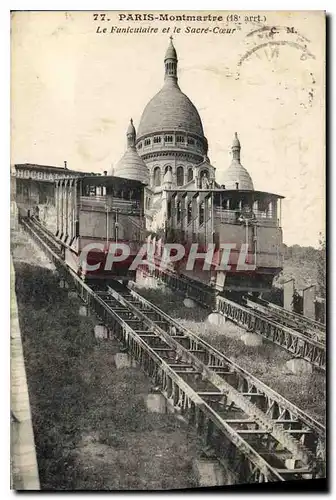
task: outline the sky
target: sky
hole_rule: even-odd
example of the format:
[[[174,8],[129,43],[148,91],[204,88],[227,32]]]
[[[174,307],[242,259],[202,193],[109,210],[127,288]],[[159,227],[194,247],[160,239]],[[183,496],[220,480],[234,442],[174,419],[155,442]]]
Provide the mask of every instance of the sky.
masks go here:
[[[324,233],[325,215],[325,48],[324,15],[320,12],[260,12],[260,19],[239,11],[239,22],[227,18],[228,12],[209,12],[213,15],[222,15],[225,21],[148,21],[120,20],[117,12],[106,12],[107,19],[95,20],[92,12],[17,12],[11,15],[11,163],[32,163],[60,165],[67,159],[68,168],[92,172],[109,171],[122,155],[126,146],[126,130],[131,116],[137,129],[145,104],[162,88],[164,73],[164,55],[172,34],[178,57],[178,75],[180,88],[192,101],[198,109],[209,144],[209,159],[215,167],[218,182],[230,162],[230,150],[234,132],[238,132],[242,148],[241,161],[252,177],[255,189],[281,194],[285,197],[282,203],[282,222],[284,242],[289,245],[296,244],[318,246],[320,232]],[[158,34],[110,34],[111,26],[126,28],[158,28]],[[207,33],[186,33],[186,27],[208,29]],[[209,32],[214,28],[236,30],[230,34]],[[169,12],[169,16],[184,14],[179,12]],[[185,15],[198,15],[194,11]],[[178,27],[180,33],[172,33]]]

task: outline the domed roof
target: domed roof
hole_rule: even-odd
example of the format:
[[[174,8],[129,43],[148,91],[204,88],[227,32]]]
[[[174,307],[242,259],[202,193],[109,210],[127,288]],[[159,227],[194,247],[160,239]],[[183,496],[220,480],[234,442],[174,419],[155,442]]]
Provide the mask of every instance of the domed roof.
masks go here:
[[[227,170],[225,170],[223,174],[219,176],[218,183],[225,186],[225,189],[253,190],[254,190],[252,179],[250,175],[246,169],[241,165],[240,160],[240,156],[241,146],[239,141],[237,132],[235,132],[232,147],[232,151],[233,159],[231,164]]]
[[[112,175],[129,179],[141,181],[145,184],[149,184],[149,171],[146,165],[137,152],[135,146],[135,140],[136,134],[132,118],[127,130],[127,150],[117,164],[111,170],[111,175]]]
[[[243,190],[254,190],[254,187],[252,179],[248,172],[237,160],[233,160],[230,166],[220,177],[218,181],[221,185],[225,185],[225,189],[237,189],[236,183],[238,183],[238,189]]]
[[[177,58],[176,51],[171,40],[165,56],[165,78],[163,87],[149,102],[143,111],[138,130],[137,138],[156,132],[158,133],[166,131],[182,131],[204,137],[203,126],[198,112],[196,108],[189,98],[181,91],[177,82]]]
[[[169,84],[165,84],[163,88],[149,101],[143,112],[138,130],[138,138],[142,136],[156,132],[167,131],[182,130],[189,133],[196,134],[200,136],[204,135],[202,123],[200,117],[196,108],[187,96],[183,93],[177,85]]]
[[[139,181],[143,182],[145,184],[149,184],[149,172],[147,167],[136,151],[135,149],[128,149],[113,169],[113,175],[116,176]]]

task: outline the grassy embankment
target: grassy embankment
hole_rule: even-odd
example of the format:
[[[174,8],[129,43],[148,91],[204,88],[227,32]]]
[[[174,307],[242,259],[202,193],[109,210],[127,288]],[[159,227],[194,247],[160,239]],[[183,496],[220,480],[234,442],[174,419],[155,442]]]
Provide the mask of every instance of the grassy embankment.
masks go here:
[[[116,369],[113,356],[119,349],[116,341],[100,341],[95,339],[93,331],[96,321],[91,317],[79,317],[78,308],[80,303],[78,299],[69,299],[66,291],[58,288],[58,282],[50,265],[46,267],[46,261],[21,233],[12,237],[12,249],[16,274],[16,289],[19,308],[19,318],[22,335],[41,485],[42,489],[55,490],[84,489],[92,490],[109,489],[160,489],[183,488],[197,486],[192,471],[192,460],[199,455],[200,447],[197,437],[172,415],[148,413],[144,400],[150,389],[150,383],[143,373],[137,369]]]
[[[323,373],[317,372],[307,376],[293,375],[285,366],[286,361],[291,360],[291,355],[281,348],[271,342],[264,341],[263,345],[256,347],[246,346],[240,339],[245,330],[230,322],[220,327],[213,326],[205,321],[210,312],[197,306],[194,310],[186,308],[183,304],[183,298],[175,293],[171,293],[165,289],[156,289],[142,288],[137,290],[148,299],[189,329],[204,339],[242,367],[257,377],[303,410],[322,422],[325,420],[325,401],[326,397],[325,386],[325,377]]]

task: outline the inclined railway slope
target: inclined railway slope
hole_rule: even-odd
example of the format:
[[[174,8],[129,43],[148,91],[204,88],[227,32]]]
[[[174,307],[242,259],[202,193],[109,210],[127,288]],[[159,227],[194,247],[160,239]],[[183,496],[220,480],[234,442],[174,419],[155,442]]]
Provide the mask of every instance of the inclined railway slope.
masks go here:
[[[309,362],[316,368],[322,371],[326,370],[326,347],[324,341],[318,340],[310,335],[305,329],[303,333],[287,325],[284,319],[279,320],[279,312],[277,318],[268,313],[262,312],[251,306],[250,300],[250,306],[242,304],[220,295],[215,296],[213,292],[209,287],[203,286],[191,279],[184,276],[180,276],[167,269],[162,269],[158,267],[149,268],[142,266],[139,271],[146,275],[153,276],[172,288],[194,300],[202,306],[219,312],[231,321],[244,328],[258,334],[289,352],[294,357],[301,358]]]
[[[214,456],[227,467],[237,483],[248,482],[278,481],[319,477],[324,477],[324,427],[253,377],[189,331],[183,330],[168,316],[137,294],[116,282],[112,287],[102,285],[91,287],[81,281],[63,262],[58,247],[53,243],[51,235],[46,234],[40,225],[31,221],[23,221],[24,226],[54,262],[60,274],[64,276],[86,304],[100,317],[102,321],[127,347],[129,352],[154,381],[158,389],[166,396],[189,423],[195,426],[201,435],[208,454]]]

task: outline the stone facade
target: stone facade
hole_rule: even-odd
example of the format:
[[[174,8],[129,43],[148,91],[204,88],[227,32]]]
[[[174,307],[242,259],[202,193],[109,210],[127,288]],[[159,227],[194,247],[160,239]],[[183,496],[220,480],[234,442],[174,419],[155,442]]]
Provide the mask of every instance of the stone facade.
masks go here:
[[[147,184],[145,191],[145,212],[147,229],[156,232],[164,227],[167,209],[167,190],[177,188],[185,191],[200,190],[207,190],[221,187],[222,183],[216,182],[216,169],[212,166],[208,156],[208,141],[204,134],[202,122],[197,109],[191,101],[180,89],[177,74],[178,60],[175,48],[171,40],[164,59],[165,70],[163,87],[146,105],[141,118],[136,136],[132,135],[131,152],[129,141],[127,152],[113,170],[113,174],[132,179],[136,179]],[[253,190],[253,182],[247,171],[240,163],[240,143],[235,133],[232,149],[232,163],[224,175],[225,189],[236,189]],[[136,133],[132,123],[132,131]]]
[[[172,185],[181,188],[187,185],[195,186],[196,182],[200,183],[200,175],[206,174],[207,178],[214,181],[215,175],[215,169],[211,166],[207,157],[208,143],[203,131],[201,119],[195,106],[181,90],[178,84],[177,69],[177,58],[176,51],[171,41],[166,53],[164,61],[165,65],[165,75],[163,88],[151,99],[145,108],[140,121],[136,143],[136,147],[139,155],[146,164],[149,171],[149,187],[151,193],[161,192],[164,177],[169,169],[172,175]],[[200,165],[204,165],[201,173]]]

